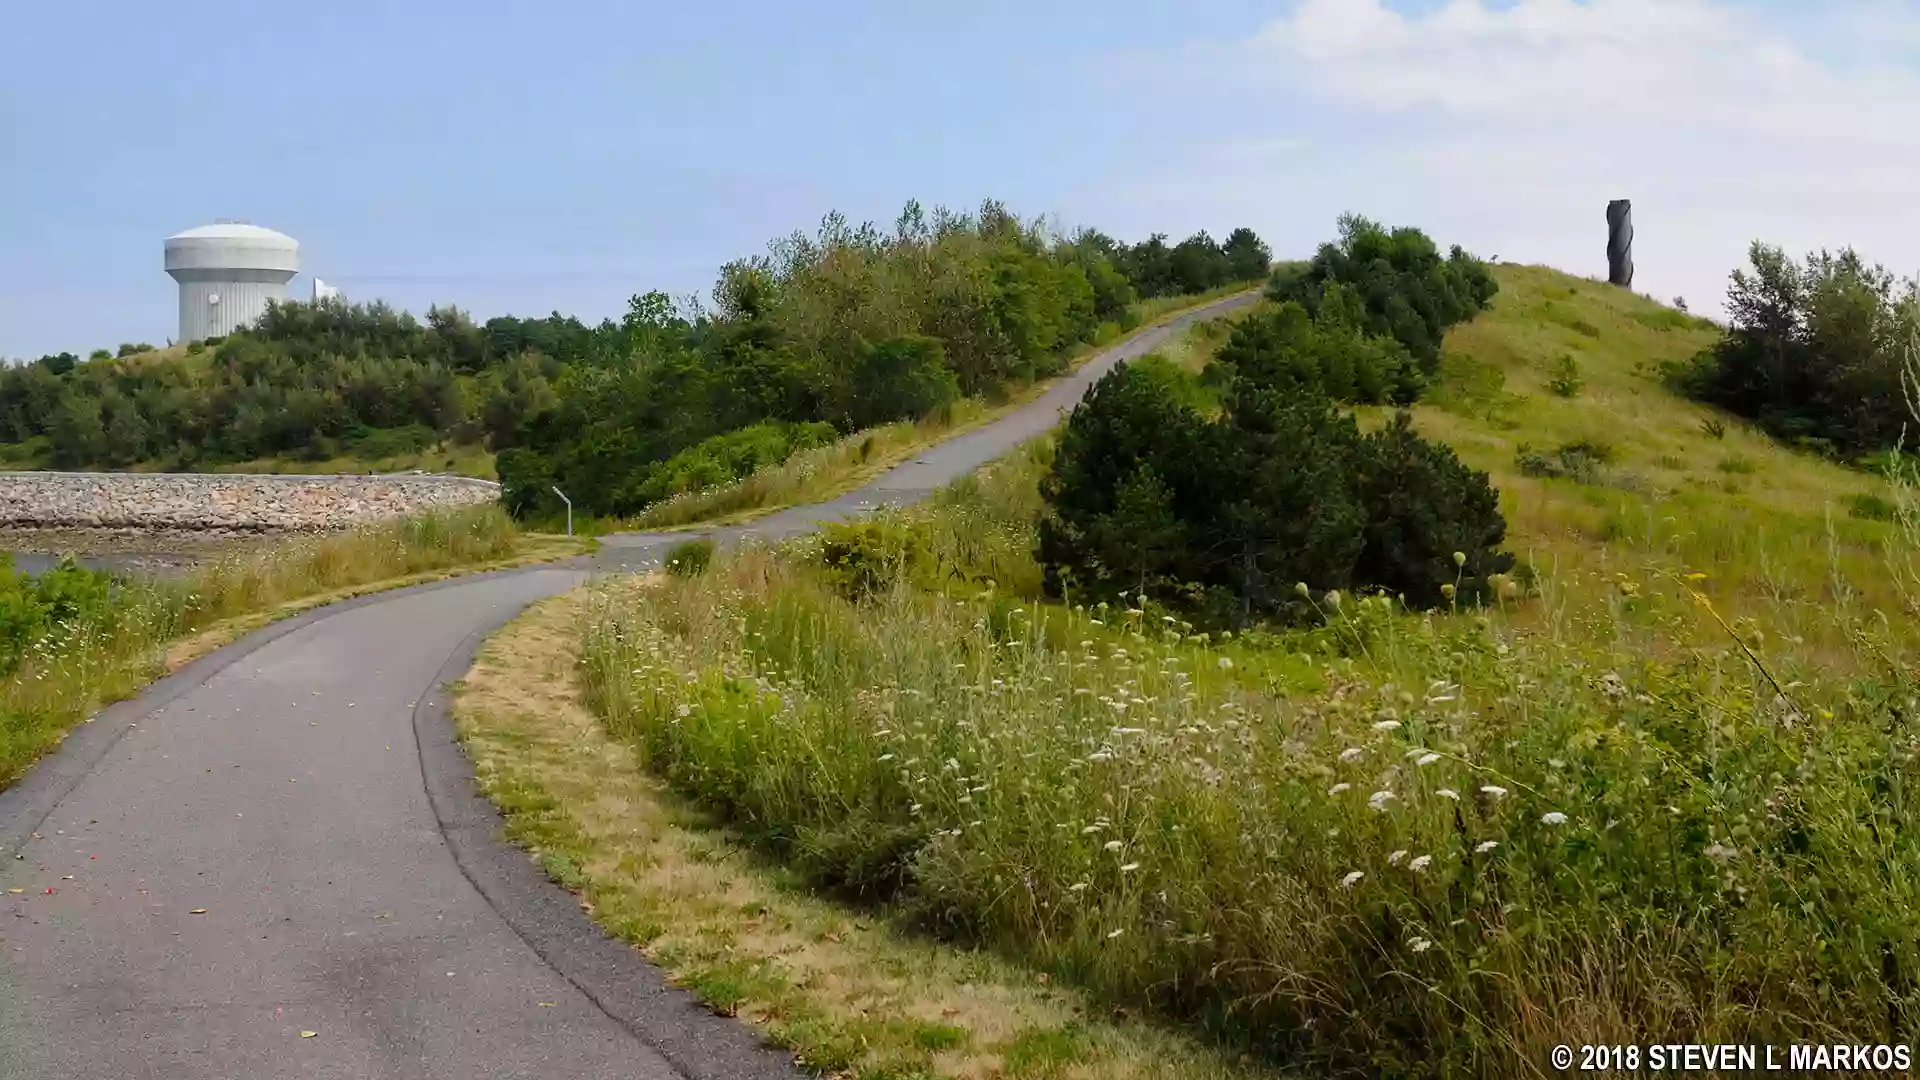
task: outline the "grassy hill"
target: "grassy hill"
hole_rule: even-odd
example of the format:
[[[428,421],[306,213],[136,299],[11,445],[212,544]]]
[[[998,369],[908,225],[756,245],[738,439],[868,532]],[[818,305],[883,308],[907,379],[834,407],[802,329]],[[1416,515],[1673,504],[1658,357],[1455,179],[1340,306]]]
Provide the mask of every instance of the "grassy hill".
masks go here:
[[[1660,570],[1707,573],[1699,589],[1732,613],[1775,622],[1789,658],[1828,666],[1851,663],[1853,649],[1830,607],[1837,603],[1912,615],[1905,576],[1888,571],[1886,545],[1899,538],[1885,479],[1783,446],[1738,418],[1683,400],[1661,383],[1661,365],[1687,359],[1717,339],[1717,327],[1628,292],[1540,267],[1502,266],[1496,271],[1501,288],[1491,310],[1447,338],[1443,386],[1415,411],[1418,427],[1490,474],[1501,493],[1512,549],[1561,580]],[[1570,356],[1580,387],[1565,397],[1552,388]],[[1568,599],[1603,600],[1605,594],[1582,586]]]
[[[1920,737],[1911,731],[1915,542],[1889,518],[1905,497],[1875,476],[1787,450],[1666,390],[1659,370],[1713,341],[1712,326],[1634,295],[1539,267],[1504,266],[1493,307],[1445,338],[1441,381],[1414,410],[1416,426],[1493,476],[1521,567],[1487,607],[1412,613],[1386,599],[1315,595],[1321,626],[1210,636],[1151,600],[1072,608],[1043,598],[1032,551],[1049,446],[1038,444],[910,509],[783,552],[746,552],[689,577],[609,587],[579,621],[589,702],[647,766],[810,882],[908,926],[995,950],[1107,1006],[1145,1009],[1279,1065],[1397,1075],[1539,1075],[1557,1043],[1902,1041],[1919,1018],[1920,821],[1905,795]],[[863,977],[860,1016],[774,966],[729,989],[729,1008],[824,1011],[807,1036],[864,1047],[862,1065],[957,1076],[1032,1039],[1053,1039],[1084,1076],[1152,1076],[1165,1064],[1073,1033],[956,1025],[939,1060],[867,1018],[910,1003],[882,972],[837,972],[838,994]],[[1226,335],[1213,327],[1171,346],[1164,360],[1198,369]],[[587,888],[646,888],[589,849]],[[1190,1075],[1242,1075],[1223,1064]]]

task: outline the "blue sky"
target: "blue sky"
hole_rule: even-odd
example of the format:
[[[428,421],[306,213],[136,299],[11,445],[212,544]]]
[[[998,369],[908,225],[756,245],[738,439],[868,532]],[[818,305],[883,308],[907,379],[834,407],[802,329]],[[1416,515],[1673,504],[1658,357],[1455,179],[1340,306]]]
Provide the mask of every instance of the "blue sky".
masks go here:
[[[1920,158],[1912,123],[1882,123],[1889,98],[1913,89],[1910,53],[1920,22],[1911,4],[1840,5],[1816,26],[1787,4],[1736,6],[1699,0],[1548,0],[1464,5],[1367,0],[865,4],[414,1],[407,4],[74,3],[14,5],[0,69],[0,357],[166,339],[175,327],[174,288],[160,267],[164,236],[220,217],[244,218],[297,237],[304,267],[361,300],[379,297],[415,310],[449,300],[478,313],[616,315],[638,290],[706,291],[718,266],[834,209],[889,222],[907,197],[970,208],[985,196],[1129,238],[1253,224],[1284,253],[1308,251],[1345,208],[1426,227],[1445,244],[1602,274],[1605,199],[1635,197],[1644,291],[1713,293],[1756,235],[1797,247],[1859,243],[1901,273],[1920,266],[1920,235],[1894,221]],[[1610,89],[1600,74],[1655,75],[1677,66],[1701,74],[1639,91]],[[1573,132],[1617,127],[1603,153]]]

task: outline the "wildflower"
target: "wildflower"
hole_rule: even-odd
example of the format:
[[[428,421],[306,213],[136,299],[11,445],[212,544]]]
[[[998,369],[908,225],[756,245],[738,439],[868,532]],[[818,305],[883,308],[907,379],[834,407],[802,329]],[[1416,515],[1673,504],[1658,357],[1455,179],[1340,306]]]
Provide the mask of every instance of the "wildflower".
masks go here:
[[[1457,591],[1455,586],[1451,583],[1443,583],[1440,590],[1444,598],[1450,600],[1455,598]]]
[[[1564,824],[1568,819],[1564,813],[1556,811],[1552,811],[1543,815],[1541,819],[1543,824],[1551,826],[1556,826]]]
[[[678,717],[685,718],[690,715],[691,709],[688,704],[682,703],[677,706],[676,713]]]
[[[1404,849],[1400,849],[1390,853],[1387,858],[1389,865],[1396,866],[1408,856],[1409,852]]]
[[[1732,858],[1738,854],[1736,849],[1715,842],[1704,849],[1703,853],[1709,857],[1718,860]]]
[[[1413,858],[1408,864],[1409,869],[1418,872],[1423,872],[1432,861],[1432,856],[1428,855],[1422,855]]]
[[[1441,788],[1436,790],[1436,795],[1456,801],[1460,800],[1457,792],[1449,788]]]
[[[1310,590],[1307,584],[1303,581],[1296,583],[1295,590],[1296,594],[1303,598],[1310,598]]]
[[[1118,840],[1107,841],[1103,846],[1106,851],[1119,851],[1123,846],[1122,842]]]
[[[1372,794],[1369,799],[1369,806],[1376,811],[1384,811],[1387,803],[1396,797],[1392,791],[1382,790]]]
[[[1409,948],[1416,953],[1421,953],[1427,951],[1432,945],[1431,941],[1423,937],[1415,937],[1409,941]]]
[[[1436,753],[1429,752],[1421,755],[1416,761],[1416,765],[1420,767],[1424,767],[1439,761],[1441,756]]]
[[[1124,932],[1124,928],[1116,928],[1107,935],[1107,939],[1113,939],[1121,936]]]
[[[1329,796],[1336,796],[1350,789],[1352,784],[1345,782],[1340,782],[1332,786],[1328,791]]]
[[[1230,670],[1233,666],[1232,660],[1226,656],[1220,656],[1217,661],[1217,666],[1222,670]]]
[[[1350,888],[1364,877],[1364,872],[1356,870],[1347,874],[1341,879],[1341,888]]]
[[[1341,602],[1341,595],[1338,590],[1328,591],[1325,598],[1328,605],[1336,611],[1340,608]]]
[[[1069,886],[1069,891],[1074,892],[1084,891],[1088,887],[1088,883],[1083,881]]]
[[[1390,719],[1376,722],[1372,728],[1377,731],[1388,732],[1395,730],[1402,726],[1399,721]]]
[[[1128,873],[1138,869],[1140,864],[1136,862],[1131,862],[1121,866],[1119,870],[1123,873]]]
[[[1498,847],[1498,841],[1487,840],[1476,846],[1474,850],[1476,854],[1483,854],[1491,851]]]
[[[1508,794],[1508,789],[1497,785],[1485,785],[1480,788],[1481,792],[1495,799],[1501,798]]]
[[[1451,554],[1456,567],[1464,567],[1466,560],[1466,556],[1464,552],[1456,550]]]

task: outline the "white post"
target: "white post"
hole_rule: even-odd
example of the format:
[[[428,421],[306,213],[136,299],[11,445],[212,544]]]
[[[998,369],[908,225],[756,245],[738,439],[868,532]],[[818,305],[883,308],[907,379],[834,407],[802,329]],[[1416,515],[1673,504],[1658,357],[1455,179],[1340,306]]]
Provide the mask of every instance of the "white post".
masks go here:
[[[550,488],[555,494],[561,498],[566,505],[567,510],[566,523],[566,532],[569,537],[573,536],[572,513],[572,507],[570,499],[562,492],[555,485]]]

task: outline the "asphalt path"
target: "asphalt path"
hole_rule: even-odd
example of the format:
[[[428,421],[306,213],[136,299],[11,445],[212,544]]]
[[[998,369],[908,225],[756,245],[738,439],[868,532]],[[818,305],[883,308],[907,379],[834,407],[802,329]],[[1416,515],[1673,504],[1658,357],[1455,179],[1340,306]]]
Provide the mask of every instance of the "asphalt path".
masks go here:
[[[753,1080],[801,1075],[746,1025],[707,1013],[629,947],[605,935],[502,834],[499,816],[479,794],[446,715],[444,686],[468,669],[481,640],[532,603],[600,575],[648,568],[686,532],[606,536],[598,555],[543,567],[481,575],[346,601],[276,624],[209,655],[86,723],[0,799],[0,1078],[549,1078],[663,1080]],[[1051,428],[1112,365],[1146,353],[1189,324],[1253,302],[1243,294],[1184,315],[1099,354],[1036,401],[899,466],[849,496],[712,532],[718,540],[780,539],[881,506],[909,503]]]

